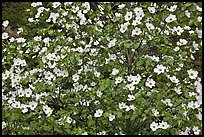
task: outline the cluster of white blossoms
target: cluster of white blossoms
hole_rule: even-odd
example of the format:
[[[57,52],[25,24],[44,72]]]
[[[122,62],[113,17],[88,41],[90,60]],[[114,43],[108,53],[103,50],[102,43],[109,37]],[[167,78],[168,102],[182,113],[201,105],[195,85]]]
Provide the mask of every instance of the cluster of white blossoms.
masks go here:
[[[170,128],[170,126],[167,122],[163,121],[159,123],[153,122],[150,124],[150,127],[152,131],[156,131],[158,129],[165,129]]]
[[[145,24],[149,31],[154,30],[155,29],[154,25],[150,23],[147,23]]]
[[[58,120],[57,121],[59,125],[64,125],[66,122],[70,124],[72,123],[75,124],[77,122],[74,120],[69,116],[66,117],[65,115],[64,117],[62,117]]]
[[[136,19],[133,19],[132,25],[135,26],[142,23],[141,22],[141,21],[144,16],[144,13],[142,8],[138,7],[134,8],[134,14],[136,15],[135,18]],[[131,12],[127,12],[125,16],[123,17],[125,17],[125,21],[127,21],[126,23],[122,24],[121,24],[120,28],[120,32],[122,33],[126,32],[126,29],[127,31],[129,25],[130,25],[129,21],[131,20],[133,16],[133,12],[129,11]],[[134,28],[132,31],[132,36],[136,35],[140,35],[142,32],[140,28]],[[119,5],[119,8],[124,8],[122,7],[126,5]],[[118,12],[116,15],[117,16],[121,16]]]
[[[140,74],[136,74],[138,75],[133,76],[135,75],[131,75],[127,76],[127,80],[130,82],[131,82],[135,85],[136,85],[140,82],[141,78]]]
[[[51,12],[49,18],[45,21],[47,22],[51,22],[52,20],[55,24],[57,22],[57,18],[60,16],[59,13],[57,13]]]
[[[159,115],[159,111],[156,109],[152,109],[152,112],[154,116],[158,116]]]
[[[195,135],[199,135],[201,131],[198,126],[193,126],[193,128],[187,127],[186,127],[185,131],[181,131],[177,134],[182,135],[189,135],[190,131],[191,133],[191,128],[192,130]]]
[[[25,60],[23,60],[19,58],[14,58],[13,60],[14,66],[26,66],[27,65]]]
[[[135,9],[133,10],[136,16],[136,20],[141,20],[144,16],[145,15],[143,9],[140,7],[135,7],[137,8],[133,8]]]
[[[78,10],[77,14],[77,18],[78,16],[80,20],[80,25],[84,25],[88,22],[86,22],[86,18],[84,14],[83,15],[82,10]]]
[[[48,118],[52,113],[53,111],[49,106],[45,105],[43,106],[43,110],[47,116]]]
[[[24,89],[20,89],[16,92],[18,92],[18,96],[21,97],[25,96],[26,97],[30,97],[32,94],[32,90],[30,88],[23,90]]]
[[[59,2],[53,2],[52,5],[53,8],[56,8],[60,6],[62,4]]]
[[[191,16],[191,15],[189,11],[187,10],[185,10],[185,14],[189,19]]]
[[[97,135],[106,135],[106,131],[102,131],[96,134]]]
[[[180,48],[177,46],[174,48],[174,51],[179,51]]]
[[[56,75],[58,77],[62,76],[63,77],[68,77],[69,73],[68,75],[68,71],[64,70],[61,70],[55,67],[53,71]],[[51,67],[50,67],[48,68],[53,68]]]
[[[35,7],[43,5],[42,4],[42,2],[34,2],[30,4],[32,5],[30,6]]]
[[[185,45],[188,43],[187,40],[183,39],[179,39],[179,41],[177,43],[178,46]]]
[[[35,14],[35,19],[37,20],[32,19],[34,18],[29,18],[28,21],[30,20],[31,22],[35,22],[33,21],[37,22],[40,20],[38,19],[41,15],[41,12],[42,14],[44,10],[48,11],[50,10],[43,7],[40,7],[36,10],[38,11],[36,15]]]
[[[159,57],[158,57],[154,55],[150,56],[151,55],[144,55],[145,58],[149,58],[156,62],[159,62]]]
[[[110,48],[115,46],[117,39],[115,37],[114,39],[110,40],[108,44],[109,49]]]
[[[90,11],[91,7],[90,9],[90,5],[89,2],[85,2],[81,5],[85,8],[83,11],[84,15],[85,14],[89,11]]]
[[[3,72],[2,75],[2,79],[5,80],[10,76],[10,73],[7,69],[4,74]]]
[[[167,99],[163,100],[162,98],[161,102],[165,103],[164,104],[169,106],[172,107],[174,105],[171,103],[171,99]]]
[[[11,105],[15,108],[20,108],[22,112],[23,113],[24,113],[28,112],[28,108],[31,108],[29,109],[33,110],[37,107],[38,103],[34,101],[29,102],[28,106],[27,104],[24,104],[17,101],[13,101],[15,102]]]
[[[125,111],[130,111],[131,110],[135,111],[136,108],[133,104],[128,106],[128,104],[127,106],[124,102],[120,102],[122,103],[119,103],[119,108],[121,109],[125,109]],[[132,97],[132,96],[131,95],[131,97]],[[134,98],[134,97],[133,96],[133,98]]]
[[[135,85],[137,85],[140,81],[141,80],[141,76],[138,74],[135,76],[131,75],[127,76],[127,81],[132,83],[126,84],[125,88],[131,90],[131,91],[135,89]]]
[[[46,59],[52,61],[59,61],[60,60],[60,56],[55,53],[49,53],[45,56],[43,57]],[[43,58],[42,57],[42,59],[43,59]],[[44,60],[43,61],[44,63]]]
[[[134,10],[134,12],[136,16],[132,23],[133,26],[136,26],[142,23],[141,21],[144,16],[144,12],[142,8],[140,7],[136,7]]]
[[[197,101],[193,102],[195,101],[191,101],[189,102],[188,103],[188,108],[190,108],[195,109],[200,107],[201,103],[200,103]]]
[[[171,12],[175,12],[178,6],[179,5],[173,5],[169,7],[167,7],[165,8]]]

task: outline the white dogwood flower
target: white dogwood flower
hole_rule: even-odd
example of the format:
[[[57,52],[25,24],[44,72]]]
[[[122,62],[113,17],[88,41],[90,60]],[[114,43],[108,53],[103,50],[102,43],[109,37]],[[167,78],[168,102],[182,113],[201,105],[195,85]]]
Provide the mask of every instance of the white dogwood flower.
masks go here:
[[[115,119],[115,115],[111,114],[109,116],[109,121],[113,121]]]
[[[7,27],[9,25],[9,21],[8,20],[4,20],[6,21],[3,21],[2,25],[5,27]]]
[[[145,81],[145,85],[151,88],[154,87],[156,82],[151,78],[147,78],[146,83]]]
[[[155,122],[152,122],[150,125],[150,127],[152,131],[156,131],[159,127],[159,124]]]
[[[113,69],[111,74],[113,75],[117,75],[119,72],[119,70],[114,68]]]
[[[127,12],[125,16],[125,20],[128,21],[132,18],[132,12]]]
[[[172,22],[176,20],[177,20],[176,15],[173,15],[171,14],[164,20],[168,23]]]
[[[126,100],[131,101],[135,99],[135,96],[130,94],[128,95],[128,99]]]
[[[192,79],[196,79],[198,75],[198,71],[196,71],[192,69],[191,69],[187,71],[189,75],[189,78]]]
[[[101,117],[103,113],[103,110],[99,109],[97,110],[96,111],[94,115],[94,117]]]
[[[157,65],[155,69],[154,67],[154,72],[158,74],[163,73],[164,73],[165,69],[166,69],[166,67],[162,65]]]

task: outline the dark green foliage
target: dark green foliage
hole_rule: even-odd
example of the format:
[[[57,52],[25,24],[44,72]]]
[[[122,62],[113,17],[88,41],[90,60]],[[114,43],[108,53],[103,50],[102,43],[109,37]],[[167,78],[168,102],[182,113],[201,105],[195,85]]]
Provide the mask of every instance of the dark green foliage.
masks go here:
[[[30,7],[31,2],[2,2],[2,21],[7,20],[9,20],[10,23],[9,24],[10,27],[15,30],[16,29],[24,25],[29,21],[25,20],[27,19],[26,14],[26,9],[29,9]]]

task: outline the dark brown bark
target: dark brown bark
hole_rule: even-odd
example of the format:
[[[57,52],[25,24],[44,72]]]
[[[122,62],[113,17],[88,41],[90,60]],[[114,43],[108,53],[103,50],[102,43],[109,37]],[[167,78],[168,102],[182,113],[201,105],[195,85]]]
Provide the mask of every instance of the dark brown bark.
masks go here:
[[[20,37],[17,33],[12,30],[11,29],[2,27],[2,34],[4,32],[8,33],[9,37],[19,38]]]

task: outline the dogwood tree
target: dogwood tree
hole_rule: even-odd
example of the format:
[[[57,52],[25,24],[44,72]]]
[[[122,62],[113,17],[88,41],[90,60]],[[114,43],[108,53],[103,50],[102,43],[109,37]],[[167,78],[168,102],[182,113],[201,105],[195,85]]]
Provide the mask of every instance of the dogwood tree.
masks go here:
[[[200,74],[200,70],[196,67],[195,63],[199,58],[202,48],[202,4],[190,2],[168,2],[162,3],[146,2],[44,2],[33,2],[27,11],[30,16],[27,23],[19,29],[20,38],[10,38],[6,33],[2,33],[3,52],[2,65],[2,134],[34,134],[93,135],[116,135],[120,134],[135,135],[151,135],[201,134],[202,120],[202,88]]]

